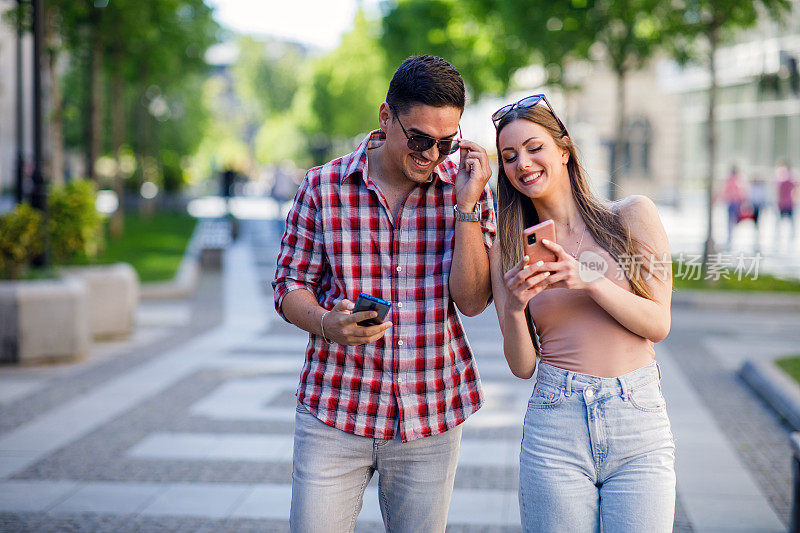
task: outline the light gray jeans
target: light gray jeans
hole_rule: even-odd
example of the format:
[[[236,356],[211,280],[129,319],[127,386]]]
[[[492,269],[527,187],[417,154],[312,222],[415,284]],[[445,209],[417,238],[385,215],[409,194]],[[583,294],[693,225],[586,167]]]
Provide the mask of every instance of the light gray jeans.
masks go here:
[[[461,425],[441,434],[402,443],[399,439],[386,440],[353,435],[327,425],[309,413],[305,407],[298,403],[295,421],[292,498],[289,529],[294,533],[329,533],[352,532],[363,502],[364,491],[375,470],[379,475],[379,501],[386,532],[444,532],[461,442]]]
[[[616,378],[602,378],[571,372],[540,362],[536,384],[527,408],[520,454],[520,505],[523,531],[527,533],[572,532],[637,533],[668,533],[672,532],[675,501],[674,442],[660,385],[660,371],[655,363]]]

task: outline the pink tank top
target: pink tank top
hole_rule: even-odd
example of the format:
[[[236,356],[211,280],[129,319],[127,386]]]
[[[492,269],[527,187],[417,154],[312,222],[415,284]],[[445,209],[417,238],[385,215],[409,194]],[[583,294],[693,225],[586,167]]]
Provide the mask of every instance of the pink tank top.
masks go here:
[[[570,371],[602,377],[616,377],[647,365],[654,360],[654,349],[651,341],[633,333],[620,324],[600,306],[584,290],[553,288],[542,291],[530,301],[529,307],[540,341],[543,362]],[[622,269],[610,254],[595,244],[588,248],[604,258],[609,266],[604,276],[630,292],[630,287]]]

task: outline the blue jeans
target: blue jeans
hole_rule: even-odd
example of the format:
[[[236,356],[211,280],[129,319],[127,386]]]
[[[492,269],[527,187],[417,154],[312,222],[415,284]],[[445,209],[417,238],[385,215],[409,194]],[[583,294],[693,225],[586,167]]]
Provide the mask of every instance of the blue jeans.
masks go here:
[[[599,532],[602,524],[602,532],[672,532],[675,501],[674,444],[660,385],[660,371],[655,362],[617,378],[602,378],[568,371],[540,362],[535,388],[527,408],[521,445],[519,495],[523,532]]]
[[[303,405],[298,403],[295,421],[292,498],[289,529],[294,533],[322,532],[327,533],[352,532],[362,504],[365,489],[375,471],[379,473],[379,502],[386,531],[394,532],[444,532],[461,442],[461,425],[441,434],[402,443],[398,438],[387,440],[353,435],[327,425],[316,418]]]

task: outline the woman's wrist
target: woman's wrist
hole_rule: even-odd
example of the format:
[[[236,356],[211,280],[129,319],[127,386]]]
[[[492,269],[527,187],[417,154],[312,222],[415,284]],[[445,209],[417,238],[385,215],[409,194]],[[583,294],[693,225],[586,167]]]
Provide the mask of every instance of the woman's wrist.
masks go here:
[[[524,312],[527,304],[521,307],[514,306],[507,301],[504,307],[504,316],[508,319],[512,319],[516,318],[525,321]]]
[[[590,297],[596,300],[600,295],[604,289],[604,285],[610,282],[605,276],[602,276],[597,279],[585,282],[585,286],[584,289]]]

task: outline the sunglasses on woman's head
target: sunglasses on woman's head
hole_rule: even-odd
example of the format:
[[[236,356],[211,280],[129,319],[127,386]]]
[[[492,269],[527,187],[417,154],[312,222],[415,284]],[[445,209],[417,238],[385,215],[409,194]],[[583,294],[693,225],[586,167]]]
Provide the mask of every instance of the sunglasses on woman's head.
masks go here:
[[[413,134],[409,135],[399,118],[399,115],[393,106],[390,103],[389,106],[397,119],[407,139],[407,145],[410,150],[417,152],[423,152],[428,150],[436,143],[439,153],[443,155],[449,155],[455,152],[459,149],[460,139],[437,139],[424,134]],[[459,136],[460,134],[460,124],[459,126]]]
[[[560,127],[563,135],[567,135],[567,131],[564,125],[558,117],[544,94],[536,94],[524,98],[512,104],[508,104],[502,107],[493,113],[491,118],[496,129],[502,119],[515,108],[530,108],[536,105],[541,101],[544,101],[551,113],[556,120]]]

